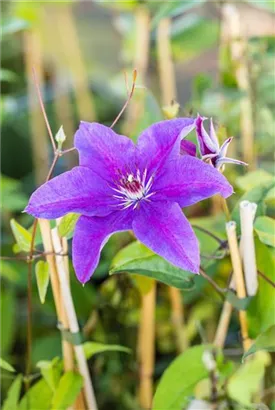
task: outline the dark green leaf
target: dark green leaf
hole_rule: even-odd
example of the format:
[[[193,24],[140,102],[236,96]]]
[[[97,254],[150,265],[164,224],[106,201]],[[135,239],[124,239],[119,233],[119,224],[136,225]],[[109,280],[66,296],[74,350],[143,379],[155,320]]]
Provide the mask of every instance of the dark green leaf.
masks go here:
[[[166,410],[181,410],[187,402],[188,396],[192,395],[193,390],[197,383],[208,376],[208,372],[203,363],[202,356],[209,346],[203,345],[195,346],[188,349],[174,360],[164,373],[158,385],[153,401],[153,410],[165,409]]]
[[[261,350],[265,350],[271,352],[275,352],[275,325],[274,325],[270,327],[269,327],[266,331],[259,335],[253,344],[249,349],[243,356],[243,360],[248,356],[256,352]]]
[[[180,289],[189,289],[193,287],[194,283],[193,278],[194,274],[180,269],[170,264],[164,259],[156,255],[142,244],[137,241],[132,243],[118,253],[114,259],[112,265],[110,272],[110,274],[124,273],[135,274],[149,277],[160,281],[170,286],[173,286]]]
[[[80,374],[69,371],[64,374],[61,378],[54,394],[52,401],[52,409],[65,410],[71,405],[73,404],[81,389],[83,384],[82,378]]]

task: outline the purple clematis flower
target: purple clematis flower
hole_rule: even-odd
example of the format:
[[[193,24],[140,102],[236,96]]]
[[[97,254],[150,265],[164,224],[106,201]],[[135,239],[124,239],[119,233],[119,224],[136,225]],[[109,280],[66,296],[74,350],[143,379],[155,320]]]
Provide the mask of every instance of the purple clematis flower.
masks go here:
[[[220,148],[219,142],[213,125],[212,117],[210,120],[210,130],[209,135],[204,128],[203,121],[207,119],[198,115],[196,122],[196,130],[199,146],[200,152],[203,160],[210,162],[213,166],[221,171],[226,163],[231,163],[241,165],[248,165],[244,162],[231,158],[226,157],[227,150],[233,138],[234,137],[227,138]]]
[[[51,219],[60,217],[71,211],[82,214],[76,225],[73,241],[73,263],[78,279],[83,283],[89,280],[99,261],[101,250],[111,234],[118,231],[133,230],[136,237],[149,248],[179,268],[198,273],[200,261],[198,242],[192,228],[181,209],[218,193],[225,197],[231,196],[232,188],[224,176],[211,166],[192,156],[180,154],[181,139],[195,126],[195,119],[183,118],[159,122],[146,129],[139,137],[137,145],[126,137],[115,133],[111,128],[95,123],[82,122],[75,136],[75,146],[79,152],[80,165],[54,178],[37,189],[31,197],[26,211],[36,217]]]

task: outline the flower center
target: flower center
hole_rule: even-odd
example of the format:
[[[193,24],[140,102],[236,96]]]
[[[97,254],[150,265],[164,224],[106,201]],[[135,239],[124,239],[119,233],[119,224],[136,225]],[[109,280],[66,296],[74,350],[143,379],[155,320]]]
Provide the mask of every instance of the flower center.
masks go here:
[[[147,199],[155,193],[153,192],[150,193],[153,181],[153,177],[147,178],[147,170],[144,171],[142,177],[139,170],[137,170],[136,174],[132,173],[129,173],[121,177],[116,184],[116,188],[111,188],[115,191],[120,195],[114,195],[114,197],[120,200],[120,204],[124,209],[129,207],[133,205],[134,210],[136,208],[141,200],[149,200]]]

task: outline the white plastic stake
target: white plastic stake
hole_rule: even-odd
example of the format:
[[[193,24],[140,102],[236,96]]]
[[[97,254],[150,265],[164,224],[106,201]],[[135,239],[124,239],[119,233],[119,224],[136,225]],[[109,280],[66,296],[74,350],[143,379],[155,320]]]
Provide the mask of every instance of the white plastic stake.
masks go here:
[[[258,286],[257,267],[256,265],[255,248],[253,232],[253,223],[257,209],[257,205],[248,201],[242,201],[240,204],[240,211],[241,233],[241,242],[240,246],[241,254],[243,262],[243,267],[245,279],[247,294],[249,296],[254,296],[257,292]]]

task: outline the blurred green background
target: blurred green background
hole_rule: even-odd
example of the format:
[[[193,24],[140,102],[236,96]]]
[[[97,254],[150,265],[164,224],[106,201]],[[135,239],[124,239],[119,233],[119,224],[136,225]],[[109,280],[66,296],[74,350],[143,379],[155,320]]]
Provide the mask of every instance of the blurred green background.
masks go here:
[[[2,254],[12,256],[15,242],[10,226],[10,219],[14,218],[27,229],[32,225],[32,217],[21,213],[35,187],[44,181],[53,155],[35,90],[32,69],[36,71],[50,123],[55,133],[62,124],[67,137],[65,148],[72,147],[74,134],[80,120],[97,121],[110,126],[127,98],[125,71],[131,86],[133,68],[137,69],[137,87],[130,105],[115,128],[117,132],[125,133],[135,140],[141,130],[152,123],[173,115],[177,101],[180,105],[178,115],[185,116],[200,114],[214,118],[221,141],[232,135],[236,136],[228,155],[249,162],[248,170],[259,172],[247,180],[241,179],[247,170],[231,166],[226,169],[226,175],[233,184],[237,193],[230,203],[231,210],[244,192],[269,180],[274,172],[274,90],[275,22],[274,1],[246,1],[230,4],[220,1],[77,1],[45,2],[3,1],[1,27],[1,84]],[[139,376],[136,354],[141,298],[140,284],[127,275],[109,276],[110,264],[117,251],[133,240],[129,233],[113,236],[104,249],[100,264],[92,280],[84,288],[78,284],[71,271],[72,292],[79,320],[87,340],[130,347],[134,353],[109,352],[96,356],[90,362],[99,408],[124,410],[139,409],[136,392]],[[1,354],[19,371],[24,372],[26,344],[27,290],[27,264],[22,261],[2,260],[1,279]],[[183,292],[185,324],[189,345],[212,341],[222,302],[205,280],[197,277],[194,291]],[[34,278],[33,295],[33,369],[39,360],[50,360],[61,354],[60,337],[50,288],[45,303],[41,306]],[[158,380],[178,351],[171,316],[171,305],[167,286],[159,284],[157,295],[156,320],[156,360],[154,380]],[[195,223],[206,227],[224,240],[224,218],[216,201],[207,201],[186,211]],[[259,316],[255,316],[255,306],[251,313],[251,336],[256,337],[264,323],[271,325],[274,292],[263,302]],[[205,268],[221,285],[225,285],[230,271],[229,259],[205,261]],[[237,316],[233,316],[226,342],[229,357],[241,358]],[[56,175],[77,164],[77,155],[73,153],[60,159],[55,169]],[[209,254],[215,250],[215,243],[200,234],[202,252]],[[2,390],[4,398],[11,382],[10,377],[2,377]],[[263,212],[274,217],[274,200]],[[272,273],[272,265],[267,268]]]

